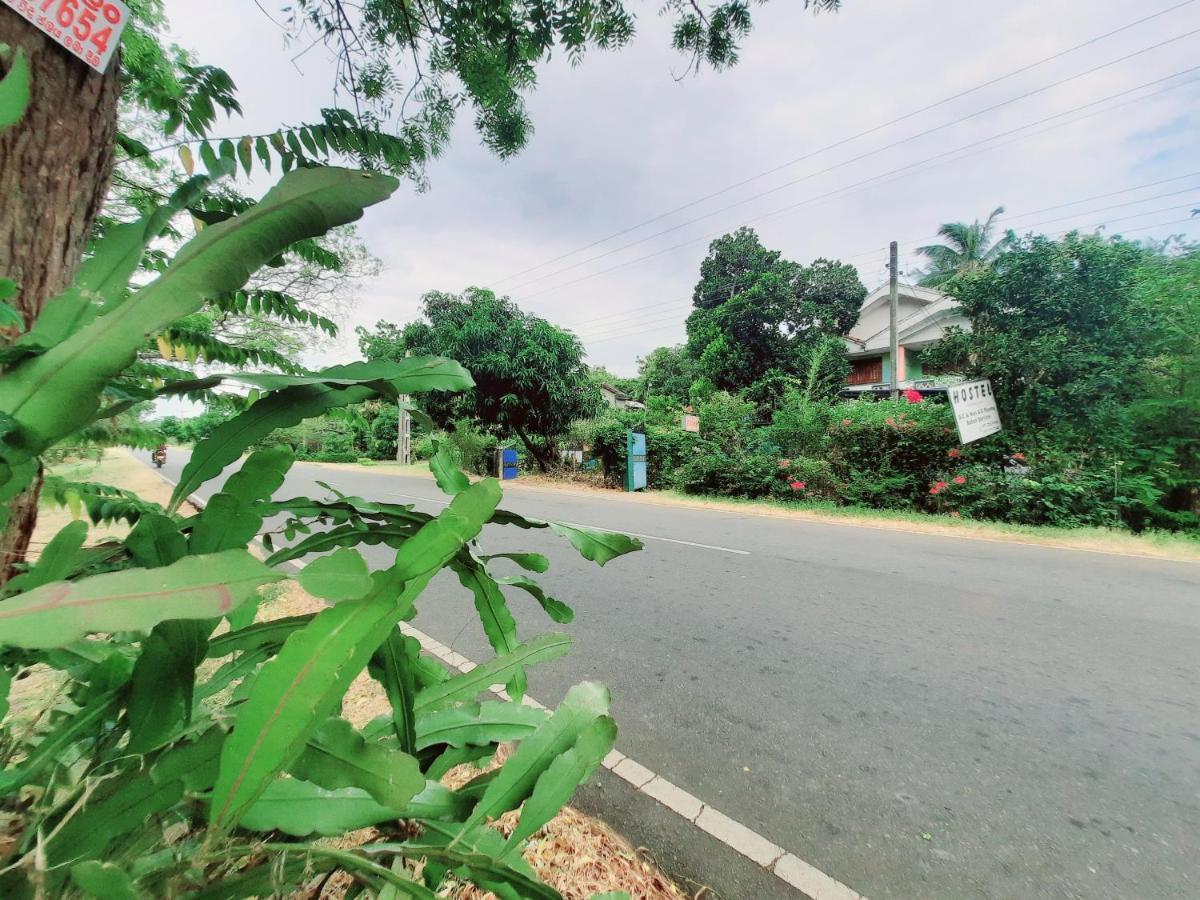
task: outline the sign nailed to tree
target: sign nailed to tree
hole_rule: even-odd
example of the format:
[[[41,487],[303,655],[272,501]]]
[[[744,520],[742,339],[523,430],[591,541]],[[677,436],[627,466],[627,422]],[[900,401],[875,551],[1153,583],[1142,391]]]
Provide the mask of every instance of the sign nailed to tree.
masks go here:
[[[947,389],[962,443],[969,443],[1000,431],[1002,427],[990,381],[982,380],[953,385]]]
[[[121,0],[0,0],[74,55],[99,72],[104,72],[120,40],[121,33],[130,15],[128,6]]]

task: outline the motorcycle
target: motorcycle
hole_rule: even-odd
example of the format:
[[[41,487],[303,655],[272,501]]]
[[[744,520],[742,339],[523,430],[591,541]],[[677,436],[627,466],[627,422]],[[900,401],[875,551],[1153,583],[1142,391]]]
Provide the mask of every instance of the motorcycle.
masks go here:
[[[162,468],[166,461],[166,449],[155,449],[152,453],[152,461],[157,468]]]

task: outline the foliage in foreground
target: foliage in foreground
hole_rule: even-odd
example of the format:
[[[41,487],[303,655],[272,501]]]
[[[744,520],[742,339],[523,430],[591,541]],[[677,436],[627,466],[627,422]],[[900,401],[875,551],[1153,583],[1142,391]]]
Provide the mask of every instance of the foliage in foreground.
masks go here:
[[[578,684],[553,714],[519,704],[528,667],[563,655],[571,643],[563,633],[520,638],[503,587],[524,591],[556,622],[569,622],[573,612],[526,575],[497,576],[501,564],[543,573],[549,561],[539,553],[481,555],[479,537],[488,525],[550,530],[599,565],[641,546],[631,538],[521,517],[498,508],[502,491],[493,479],[471,484],[441,450],[430,465],[450,504],[436,518],[405,506],[340,495],[273,500],[294,457],[285,445],[252,452],[197,515],[182,512],[185,499],[277,429],[335,409],[403,395],[471,389],[472,378],[459,364],[435,356],[337,366],[312,375],[210,375],[206,385],[235,379],[261,392],[257,400],[199,440],[165,508],[111,489],[95,518],[122,517],[134,525],[126,538],[86,547],[88,524],[77,520],[58,533],[37,560],[7,584],[0,608],[0,746],[5,761],[0,798],[14,831],[0,849],[0,895],[257,897],[289,890],[338,869],[378,896],[431,898],[447,878],[470,881],[505,898],[556,898],[520,859],[522,843],[555,814],[612,748],[616,732],[603,686]],[[109,388],[150,333],[191,312],[216,292],[237,290],[250,274],[289,245],[358,218],[397,187],[394,179],[347,170],[311,167],[293,172],[250,210],[207,228],[180,250],[158,279],[130,292],[129,278],[181,199],[138,223],[114,227],[84,265],[76,285],[51,302],[32,330],[9,348],[0,389],[0,500],[12,496],[38,477],[43,453],[138,398],[113,397]],[[452,673],[418,654],[419,645],[395,626],[415,616],[422,589],[445,567],[471,592],[495,658],[466,673]],[[290,578],[289,561],[321,553],[295,577],[304,589],[331,604],[317,614],[254,623],[260,588]],[[362,670],[382,685],[392,713],[358,730],[338,714],[345,690]],[[11,715],[8,700],[13,682],[49,670],[59,691],[31,720]],[[437,781],[453,764],[490,757],[502,741],[520,741],[505,764],[452,792]],[[342,850],[322,839],[370,826],[380,835],[365,846]],[[373,572],[357,547],[382,545],[396,552],[390,565]],[[520,822],[506,838],[488,822],[520,806]],[[510,703],[478,698],[496,683],[507,684]],[[264,561],[247,549],[260,535],[269,554]]]

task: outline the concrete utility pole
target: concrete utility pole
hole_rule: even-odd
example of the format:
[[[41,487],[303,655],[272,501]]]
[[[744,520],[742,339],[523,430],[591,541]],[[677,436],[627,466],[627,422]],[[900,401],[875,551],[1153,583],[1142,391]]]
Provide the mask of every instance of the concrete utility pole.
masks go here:
[[[409,395],[400,395],[399,400],[399,408],[396,461],[406,465],[411,464],[411,416],[406,406],[410,399]],[[411,357],[411,350],[406,350],[405,357]]]
[[[898,318],[898,243],[893,240],[890,244],[889,278],[890,292],[890,379],[891,388],[890,397],[894,401],[899,399],[899,355],[897,322]]]

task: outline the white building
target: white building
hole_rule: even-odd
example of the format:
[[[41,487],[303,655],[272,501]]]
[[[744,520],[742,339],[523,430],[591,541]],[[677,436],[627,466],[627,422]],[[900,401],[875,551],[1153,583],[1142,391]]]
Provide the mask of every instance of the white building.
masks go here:
[[[935,289],[901,284],[898,293],[898,339],[897,380],[899,390],[941,391],[945,385],[960,379],[922,364],[921,351],[942,338],[951,325],[971,331],[971,322],[961,313],[957,300]],[[893,370],[890,348],[889,284],[884,284],[869,294],[863,302],[858,319],[846,338],[847,354],[852,367],[842,394],[881,393],[891,391]]]

